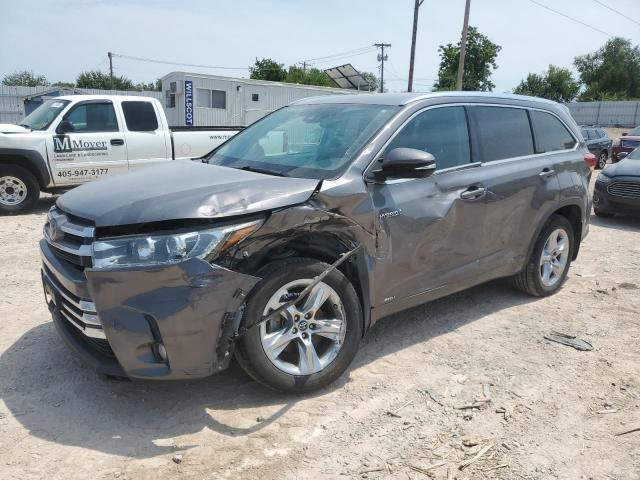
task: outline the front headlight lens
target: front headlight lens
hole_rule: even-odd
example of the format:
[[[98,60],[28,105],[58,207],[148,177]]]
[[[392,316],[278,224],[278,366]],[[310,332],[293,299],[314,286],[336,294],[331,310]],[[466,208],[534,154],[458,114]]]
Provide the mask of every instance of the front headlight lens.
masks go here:
[[[603,172],[605,171],[602,171],[598,176],[596,180],[600,183],[609,183],[611,180],[612,179]]]
[[[156,235],[129,237],[94,242],[92,256],[94,268],[115,268],[122,267],[164,265],[176,263],[191,258],[201,258],[212,259],[222,251],[236,244],[259,228],[261,220],[236,225],[191,232],[162,235]]]

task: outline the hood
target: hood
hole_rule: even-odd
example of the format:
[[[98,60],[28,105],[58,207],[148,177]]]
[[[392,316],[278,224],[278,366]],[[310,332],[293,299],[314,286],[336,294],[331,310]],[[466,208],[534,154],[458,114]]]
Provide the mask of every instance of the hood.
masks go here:
[[[606,167],[603,171],[604,174],[609,177],[632,176],[640,176],[640,159],[632,159],[626,158],[618,162],[610,165]]]
[[[184,219],[221,218],[252,213],[302,203],[310,198],[318,185],[318,180],[274,176],[188,161],[172,161],[165,164],[145,168],[132,172],[85,184],[70,191],[59,198],[56,205],[66,212],[91,221],[98,227]]]
[[[29,133],[31,130],[21,126],[13,124],[0,124],[0,133]]]

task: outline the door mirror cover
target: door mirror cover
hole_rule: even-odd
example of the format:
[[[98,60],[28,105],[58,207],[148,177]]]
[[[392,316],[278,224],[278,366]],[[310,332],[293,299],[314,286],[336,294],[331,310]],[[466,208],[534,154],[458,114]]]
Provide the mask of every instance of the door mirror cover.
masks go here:
[[[627,152],[620,152],[619,154],[618,152],[617,159],[620,160],[621,160],[627,157],[629,153]]]
[[[420,178],[430,176],[436,169],[436,162],[435,157],[431,154],[422,150],[400,147],[393,149],[386,154],[382,161],[380,173],[384,176],[403,178]]]
[[[74,132],[75,130],[74,125],[70,122],[67,120],[62,120],[56,129],[56,133],[60,134],[64,134]]]

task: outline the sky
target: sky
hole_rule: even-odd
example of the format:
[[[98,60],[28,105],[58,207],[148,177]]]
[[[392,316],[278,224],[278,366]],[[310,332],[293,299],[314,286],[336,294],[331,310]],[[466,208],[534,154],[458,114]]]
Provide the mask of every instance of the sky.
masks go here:
[[[377,52],[372,43],[390,43],[385,70],[385,83],[389,91],[406,91],[414,0],[226,0],[0,0],[0,77],[17,70],[28,70],[45,75],[49,81],[73,81],[82,70],[108,70],[107,52],[156,60],[230,68],[201,68],[145,62],[114,57],[114,72],[138,82],[151,82],[175,70],[207,73],[235,77],[249,77],[248,67],[258,58],[269,57],[287,65],[305,61],[323,69],[351,62],[358,70],[378,72]],[[502,47],[492,79],[498,92],[510,91],[530,72],[542,72],[551,64],[571,68],[575,56],[595,51],[608,39],[607,35],[575,22],[535,4],[540,3],[611,34],[623,36],[640,45],[640,0],[599,0],[620,12],[629,12],[636,23],[604,7],[596,0],[471,0],[470,24]],[[438,45],[459,41],[462,25],[465,0],[423,0],[418,27],[414,91],[430,91],[437,74],[439,62]]]

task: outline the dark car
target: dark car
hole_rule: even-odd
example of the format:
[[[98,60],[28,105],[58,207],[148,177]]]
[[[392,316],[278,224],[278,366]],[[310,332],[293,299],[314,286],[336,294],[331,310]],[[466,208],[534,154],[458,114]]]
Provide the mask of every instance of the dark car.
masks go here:
[[[614,165],[609,166],[602,171],[596,180],[593,198],[594,213],[602,217],[610,217],[617,213],[640,215],[640,147],[628,154],[621,152],[622,159]]]
[[[602,128],[596,127],[581,127],[581,132],[589,151],[595,155],[597,159],[597,163],[596,167],[600,169],[604,168],[607,162],[609,155],[612,150],[613,141]]]
[[[517,289],[540,298],[558,291],[587,231],[591,202],[587,190],[595,162],[566,106],[538,98],[470,92],[430,94],[380,94],[325,96],[300,100],[261,119],[211,153],[204,163],[180,161],[87,184],[61,196],[49,213],[40,247],[46,300],[60,335],[83,359],[104,374],[142,379],[194,379],[226,369],[233,355],[253,378],[275,389],[300,392],[319,388],[336,379],[352,362],[364,333],[383,317],[496,278],[509,277]]]
[[[622,159],[624,157],[620,157],[620,153],[629,153],[640,146],[640,127],[637,127],[630,132],[623,133],[623,136],[619,138],[618,144],[612,147],[612,162],[614,163]]]

